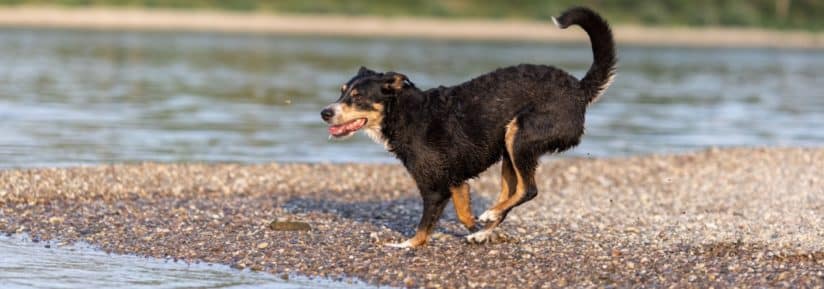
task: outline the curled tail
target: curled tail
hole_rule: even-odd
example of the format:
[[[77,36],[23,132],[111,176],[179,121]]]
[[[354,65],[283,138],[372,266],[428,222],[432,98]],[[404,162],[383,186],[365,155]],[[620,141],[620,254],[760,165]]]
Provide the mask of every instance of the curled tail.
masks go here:
[[[587,100],[589,103],[593,102],[602,95],[612,82],[615,75],[617,61],[614,42],[612,32],[608,24],[599,14],[585,7],[575,7],[569,9],[561,14],[558,18],[552,18],[556,26],[563,30],[572,25],[578,25],[582,27],[588,35],[590,39],[593,53],[594,61],[592,65],[585,76],[581,81],[581,85],[587,94]]]

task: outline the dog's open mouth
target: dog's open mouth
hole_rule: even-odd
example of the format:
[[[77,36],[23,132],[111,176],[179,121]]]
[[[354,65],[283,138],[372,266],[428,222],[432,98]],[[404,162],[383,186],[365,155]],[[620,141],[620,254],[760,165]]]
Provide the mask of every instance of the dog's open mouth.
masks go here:
[[[364,126],[367,122],[367,118],[360,118],[344,123],[335,125],[331,125],[328,127],[328,131],[331,136],[335,138],[341,138],[349,136]]]

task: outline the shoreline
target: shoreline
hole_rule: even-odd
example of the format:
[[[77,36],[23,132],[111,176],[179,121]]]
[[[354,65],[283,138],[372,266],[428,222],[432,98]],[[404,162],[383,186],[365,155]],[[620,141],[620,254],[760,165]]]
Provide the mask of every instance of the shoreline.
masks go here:
[[[24,234],[0,234],[0,280],[3,280],[3,288],[50,288],[57,284],[62,288],[131,288],[136,284],[155,284],[167,288],[224,288],[228,286],[250,288],[290,288],[312,286],[318,288],[357,289],[371,288],[358,279],[347,280],[345,285],[339,281],[316,278],[312,279],[296,274],[281,276],[269,273],[237,270],[224,264],[196,262],[176,262],[172,259],[149,258],[132,254],[110,254],[96,246],[82,242],[67,244],[58,240],[42,241]],[[95,278],[103,275],[107,278]]]
[[[537,172],[539,197],[513,211],[498,232],[506,237],[492,244],[468,245],[462,239],[467,233],[457,221],[450,204],[427,246],[412,251],[382,246],[411,236],[421,212],[419,195],[400,164],[140,164],[0,171],[0,233],[23,233],[43,241],[84,242],[112,253],[226,264],[236,268],[325,278],[354,277],[370,284],[429,288],[616,287],[732,287],[812,287],[824,285],[824,211],[824,162],[824,148],[728,148],[673,155],[653,155],[608,159],[561,159],[542,163]],[[500,187],[496,166],[470,182],[475,216],[491,205]],[[289,221],[304,225],[289,227]]]
[[[253,33],[279,35],[301,35],[365,37],[414,38],[446,40],[499,41],[518,41],[562,43],[588,43],[586,36],[580,29],[559,30],[547,22],[511,20],[476,20],[468,19],[456,20],[425,18],[385,18],[369,16],[297,15],[293,14],[251,13],[199,10],[192,11],[102,8],[83,8],[77,9],[33,6],[0,7],[0,27],[64,28],[106,30],[167,31],[217,32],[230,33]],[[804,31],[784,31],[748,28],[724,28],[646,27],[627,25],[614,25],[613,29],[617,43],[624,45],[683,47],[779,48],[814,50],[824,49],[824,34]]]

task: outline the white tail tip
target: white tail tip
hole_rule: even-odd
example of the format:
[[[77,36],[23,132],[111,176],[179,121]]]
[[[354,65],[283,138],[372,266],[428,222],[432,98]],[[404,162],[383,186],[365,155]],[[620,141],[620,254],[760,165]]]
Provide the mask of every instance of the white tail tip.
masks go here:
[[[554,17],[551,17],[553,24],[558,28],[562,28],[560,24],[557,19],[553,16]]]

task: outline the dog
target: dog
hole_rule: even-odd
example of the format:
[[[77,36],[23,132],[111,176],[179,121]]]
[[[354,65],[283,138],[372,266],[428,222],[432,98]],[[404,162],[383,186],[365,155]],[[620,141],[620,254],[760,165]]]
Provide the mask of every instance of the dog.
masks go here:
[[[394,247],[417,247],[425,244],[446,205],[451,197],[459,220],[470,232],[465,239],[471,243],[483,243],[491,240],[492,230],[498,226],[512,209],[536,197],[538,193],[534,173],[542,154],[562,152],[579,144],[584,131],[585,114],[587,107],[602,95],[615,78],[617,60],[611,28],[601,16],[588,8],[573,7],[552,20],[561,30],[573,25],[581,26],[590,38],[594,62],[581,80],[560,69],[551,66],[527,64],[501,68],[458,85],[421,90],[405,75],[395,72],[382,73],[361,67],[355,76],[340,87],[341,94],[337,101],[322,109],[321,116],[328,125],[329,138],[346,138],[360,130],[382,145],[400,160],[416,183],[423,201],[423,213],[414,236],[401,243],[385,244]],[[468,180],[474,178],[500,160],[501,164],[501,190],[496,202],[477,219],[484,227],[480,229],[471,211]]]

